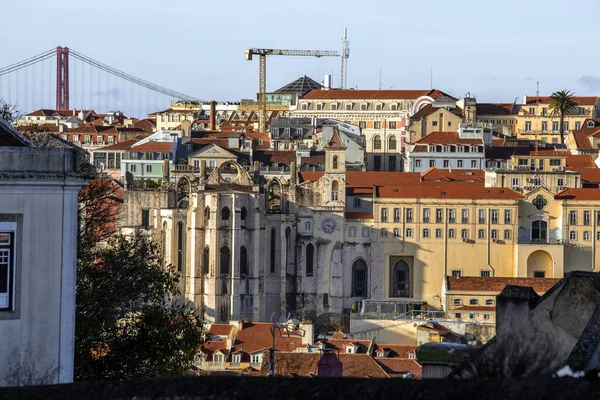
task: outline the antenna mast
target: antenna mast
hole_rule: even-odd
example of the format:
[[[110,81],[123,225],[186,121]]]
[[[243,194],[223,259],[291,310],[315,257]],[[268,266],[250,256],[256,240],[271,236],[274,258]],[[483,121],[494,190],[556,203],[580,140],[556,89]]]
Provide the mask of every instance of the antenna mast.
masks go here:
[[[342,41],[342,49],[341,70],[340,85],[340,89],[345,89],[347,84],[347,60],[349,57],[349,42],[347,39],[347,27],[344,30],[344,37]]]

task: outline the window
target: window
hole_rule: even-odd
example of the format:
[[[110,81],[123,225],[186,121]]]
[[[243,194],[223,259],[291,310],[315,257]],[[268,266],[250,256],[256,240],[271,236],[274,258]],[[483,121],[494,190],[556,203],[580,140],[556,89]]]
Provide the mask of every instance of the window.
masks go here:
[[[396,103],[392,103],[390,108],[391,108],[392,111],[396,111],[398,109],[398,105]]]
[[[504,231],[504,239],[506,240],[510,240],[511,238],[511,230],[507,230],[509,229],[505,230]]]
[[[303,110],[307,110],[308,108],[308,104],[306,103],[302,103],[301,108]]]
[[[305,221],[304,226],[304,228],[306,231],[310,231],[312,226],[311,221]]]
[[[583,234],[583,240],[586,241],[590,241],[591,235],[590,231],[584,231]]]
[[[334,180],[332,183],[331,188],[331,197],[332,201],[337,201],[338,199],[338,193],[339,189],[338,182]]]
[[[456,299],[453,299],[453,305],[456,306],[460,306],[462,304],[462,300],[458,298],[454,298]]]
[[[209,274],[210,254],[210,250],[208,246],[206,246],[203,251],[202,256],[202,273],[205,275]]]
[[[221,211],[221,219],[224,221],[228,221],[230,217],[230,211],[228,207],[224,207]]]
[[[184,234],[184,227],[183,222],[178,222],[177,225],[177,271],[182,273],[184,266],[184,245],[185,241]]]
[[[535,115],[535,107],[529,107],[529,114],[531,115]]]
[[[374,129],[381,129],[381,121],[374,121]]]
[[[493,209],[492,211],[491,209],[491,223],[494,224],[498,224],[498,211],[497,209]]]
[[[251,364],[258,364],[262,363],[262,354],[252,354],[251,357]]]
[[[442,229],[436,229],[436,238],[442,238]]]
[[[525,132],[531,132],[531,121],[525,121]]]
[[[546,121],[542,121],[542,125],[541,123],[542,128],[542,132],[547,132],[548,130],[548,122]]]
[[[145,167],[146,173],[152,173],[152,165],[146,165],[146,169]]]
[[[423,229],[422,233],[422,237],[424,238],[428,238],[430,237],[429,230],[430,229]]]
[[[316,110],[322,110],[322,105],[321,103],[317,103],[316,106]]]
[[[542,220],[537,220],[532,222],[532,240],[537,241],[543,241],[545,242],[547,238],[547,222]]]
[[[14,309],[13,304],[14,292],[15,261],[16,241],[15,233],[17,224],[13,222],[2,222],[0,225],[0,310],[10,310]]]
[[[478,305],[479,303],[478,299],[470,299],[469,301],[469,305]]]
[[[471,167],[472,169],[476,169],[477,167],[477,161],[475,160],[471,160]]]
[[[504,213],[504,224],[511,224],[511,210],[505,210]]]
[[[449,168],[449,160],[445,159],[444,161],[443,159],[443,168]]]
[[[547,107],[543,107],[542,110],[542,116],[547,116],[548,114],[548,109]]]
[[[564,178],[557,178],[557,185],[558,187],[562,187],[566,186],[564,184]]]
[[[534,276],[532,277],[537,278],[545,278],[545,271],[534,271]]]
[[[239,265],[240,269],[240,275],[244,276],[248,276],[249,274],[248,259],[247,250],[245,246],[241,246],[240,249]]]
[[[443,210],[438,208],[437,210],[436,208],[436,223],[442,223],[443,221]]]
[[[396,138],[394,136],[390,136],[388,140],[388,149],[391,150],[396,150]]]
[[[464,224],[468,223],[469,219],[469,210],[467,209],[462,209],[462,223]]]
[[[448,232],[448,238],[455,238],[455,229],[449,229]]]
[[[354,263],[352,267],[352,296],[363,297],[367,297],[368,268],[366,262],[362,259],[357,259]]]
[[[430,209],[428,208],[424,208],[423,211],[423,223],[429,223],[430,217]]]
[[[410,297],[410,268],[408,264],[405,260],[399,260],[393,265],[391,273],[392,278],[391,280],[392,286],[391,290],[390,297]]]
[[[363,227],[361,233],[362,237],[369,237],[370,235],[370,228],[366,227]]]
[[[387,230],[386,228],[382,228],[380,232],[382,238],[383,237],[387,237]]]
[[[220,274],[223,275],[229,275],[230,273],[231,252],[227,246],[223,246],[220,251]]]
[[[564,121],[563,126],[563,130],[564,132],[568,132],[569,130],[569,121]]]
[[[429,166],[430,168],[434,168],[435,166],[435,160],[433,159],[431,160],[429,160]]]
[[[375,135],[373,139],[373,149],[377,150],[381,149],[381,140],[379,136],[380,135]]]
[[[491,230],[491,239],[496,240],[498,239],[498,231],[496,230]]]
[[[309,243],[306,247],[306,275],[308,276],[312,276],[313,274],[314,262],[314,247],[312,243]]]
[[[375,155],[373,159],[374,161],[374,170],[376,171],[380,171],[381,169],[381,156],[379,155]]]
[[[405,211],[405,222],[410,223],[414,222],[413,221],[413,212],[412,208],[407,208]]]
[[[576,130],[580,130],[581,128],[581,121],[575,121],[575,125],[574,129]]]
[[[397,122],[395,121],[389,121],[388,124],[388,128],[391,129],[397,129]]]
[[[489,277],[491,276],[491,272],[488,270],[481,270],[480,272],[480,276],[483,277]]]
[[[475,313],[469,313],[469,318],[471,319],[475,319]]]
[[[435,127],[438,125],[438,121],[432,121],[432,126]]]
[[[381,211],[381,222],[387,222],[388,218],[388,209],[386,208],[382,208]]]
[[[569,224],[572,225],[577,225],[577,215],[575,210],[571,210],[569,213]]]
[[[366,111],[367,109],[367,105],[366,103],[362,103],[360,106],[360,110],[362,111]]]
[[[393,213],[394,211],[394,222],[400,222],[400,209],[398,208],[394,208]]]
[[[408,238],[412,238],[413,234],[413,230],[411,228],[407,228],[405,232],[405,237]]]
[[[449,209],[448,211],[448,215],[449,219],[448,222],[451,223],[455,223],[456,221],[456,210],[454,209]]]
[[[590,225],[591,217],[590,211],[584,211],[583,216],[583,224],[586,225]]]
[[[331,110],[337,110],[338,108],[338,104],[336,103],[332,103],[331,106]]]
[[[142,227],[149,227],[150,225],[150,210],[142,210],[142,224],[141,222]]]
[[[239,364],[241,360],[241,355],[239,354],[235,354],[233,355],[232,356],[232,364]]]
[[[451,276],[456,277],[461,277],[462,275],[462,271],[460,270],[456,270],[456,269],[451,271]]]
[[[349,237],[355,237],[356,235],[356,228],[354,227],[350,227],[349,230],[349,234],[348,232]]]
[[[465,240],[468,239],[468,230],[466,229],[462,229],[461,232],[461,238]]]
[[[334,170],[338,168],[338,156],[333,156],[332,163],[332,167]]]
[[[573,240],[573,241],[577,239],[577,232],[572,230],[569,233],[569,240]]]
[[[485,239],[485,230],[483,229],[479,229],[478,232],[478,239]]]
[[[485,305],[494,305],[494,300],[490,299],[488,299],[485,301]]]
[[[421,167],[421,161],[422,160],[419,159],[415,160],[415,167]]]
[[[461,319],[462,317],[461,313],[455,313],[455,318],[457,319]]]
[[[557,121],[553,121],[552,124],[552,131],[554,132],[558,132],[559,130],[559,122]]]
[[[361,199],[359,198],[354,198],[354,207],[356,208],[360,208],[361,206]]]
[[[270,243],[270,272],[273,273],[275,272],[276,252],[276,237],[277,233],[275,228],[271,228]]]
[[[221,354],[213,354],[213,363],[217,364],[221,364],[223,361],[223,355]]]
[[[366,127],[366,121],[359,121],[359,123],[358,124],[360,129],[365,129]]]
[[[130,164],[130,171],[132,172],[136,172],[136,165],[132,164],[131,166]]]
[[[463,168],[463,160],[457,160],[457,168]]]
[[[484,209],[480,209],[479,212],[479,224],[485,224],[486,222],[486,210]]]

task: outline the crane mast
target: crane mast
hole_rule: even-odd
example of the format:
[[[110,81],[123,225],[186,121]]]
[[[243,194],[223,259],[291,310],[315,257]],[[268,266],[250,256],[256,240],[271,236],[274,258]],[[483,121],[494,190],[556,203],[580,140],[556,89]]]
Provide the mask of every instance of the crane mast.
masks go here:
[[[349,57],[349,42],[347,39],[347,27],[344,30],[344,37],[342,40],[342,45],[341,68],[340,89],[345,89],[347,84],[347,60]]]
[[[264,132],[266,129],[266,110],[267,106],[266,97],[266,57],[275,55],[282,56],[306,56],[317,57],[340,56],[339,52],[335,51],[321,50],[297,50],[275,49],[266,49],[252,48],[245,51],[246,56],[246,60],[252,60],[254,55],[259,55],[259,86],[258,99],[259,121],[259,131]]]

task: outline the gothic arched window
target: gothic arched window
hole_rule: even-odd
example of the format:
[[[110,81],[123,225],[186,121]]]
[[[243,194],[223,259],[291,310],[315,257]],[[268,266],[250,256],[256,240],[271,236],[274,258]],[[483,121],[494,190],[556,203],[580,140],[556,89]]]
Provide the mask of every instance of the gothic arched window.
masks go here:
[[[333,169],[337,169],[338,167],[338,156],[336,155],[337,156],[333,156],[332,163],[332,167]]]
[[[396,150],[396,138],[394,136],[390,136],[388,140],[388,149],[391,150]]]
[[[240,251],[240,257],[239,261],[240,269],[240,275],[243,276],[248,276],[249,274],[248,261],[248,257],[246,248],[243,246],[241,246]]]
[[[223,275],[229,275],[230,271],[230,264],[231,254],[229,249],[227,246],[223,246],[220,251],[220,274]]]
[[[177,271],[179,272],[183,271],[184,263],[184,229],[183,222],[178,222],[177,225]]]
[[[313,244],[309,243],[306,247],[306,275],[309,276],[313,275],[314,265],[314,248]]]
[[[334,180],[332,183],[331,188],[331,197],[332,201],[337,201],[338,199],[338,195],[339,187],[338,182]]]
[[[208,275],[209,271],[210,255],[210,250],[209,246],[204,247],[203,256],[202,272],[204,275]]]
[[[410,297],[410,268],[408,264],[405,260],[399,260],[393,265],[392,270],[392,277],[391,281],[392,285],[391,290],[390,297]]]
[[[224,222],[225,221],[229,220],[230,216],[230,211],[228,207],[223,207],[221,211],[221,218]]]
[[[379,135],[376,135],[373,139],[373,149],[377,150],[381,149],[381,139]]]
[[[273,273],[275,272],[276,250],[276,237],[277,233],[275,228],[271,228],[270,247],[270,272]]]
[[[367,297],[367,282],[368,268],[366,262],[362,259],[358,259],[353,263],[352,270],[352,296],[363,297]]]

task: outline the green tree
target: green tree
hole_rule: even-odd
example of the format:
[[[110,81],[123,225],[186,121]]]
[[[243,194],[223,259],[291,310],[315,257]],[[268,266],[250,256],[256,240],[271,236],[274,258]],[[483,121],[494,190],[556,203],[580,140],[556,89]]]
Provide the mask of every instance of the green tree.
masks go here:
[[[143,233],[139,232],[131,237],[115,235],[78,260],[77,274],[76,329],[75,356],[75,378],[79,380],[100,379],[130,379],[134,378],[181,375],[190,367],[196,350],[202,343],[202,324],[196,311],[180,295],[177,277],[173,270],[164,268],[156,245]]]
[[[550,102],[549,109],[555,114],[559,114],[560,118],[559,133],[560,131],[560,140],[561,144],[564,144],[564,118],[565,114],[566,114],[577,106],[577,104],[574,100],[574,93],[571,92],[565,89],[565,90],[554,92],[550,97]]]

